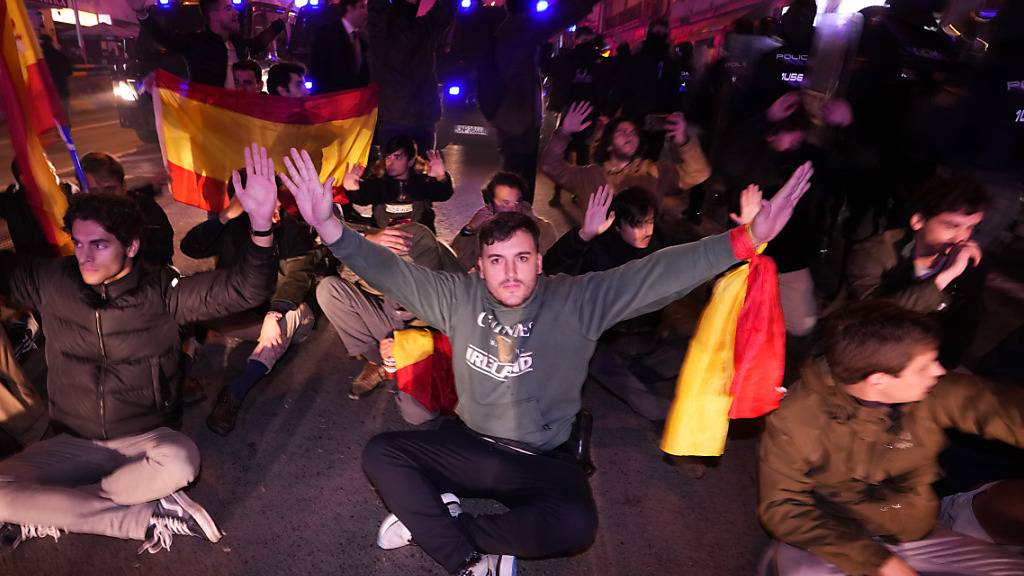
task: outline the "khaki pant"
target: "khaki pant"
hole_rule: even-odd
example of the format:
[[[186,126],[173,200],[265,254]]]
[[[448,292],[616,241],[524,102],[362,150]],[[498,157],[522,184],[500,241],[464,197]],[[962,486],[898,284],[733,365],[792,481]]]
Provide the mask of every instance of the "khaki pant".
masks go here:
[[[153,502],[187,486],[198,474],[200,463],[199,450],[189,437],[167,428],[160,428],[147,433],[108,441],[82,439],[63,434],[35,444],[0,463],[0,522],[60,528],[74,533],[84,533],[139,540],[144,540],[154,506]]]
[[[4,329],[0,326],[0,426],[23,445],[27,445],[40,439],[48,426],[46,407],[29,382],[17,360],[11,343]]]

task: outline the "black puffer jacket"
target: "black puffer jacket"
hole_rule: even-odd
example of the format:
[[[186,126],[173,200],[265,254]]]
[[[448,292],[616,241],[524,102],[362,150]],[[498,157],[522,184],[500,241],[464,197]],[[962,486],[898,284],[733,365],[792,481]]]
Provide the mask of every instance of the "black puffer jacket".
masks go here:
[[[277,266],[276,249],[259,247],[250,242],[248,251],[235,268],[180,278],[169,268],[151,269],[136,265],[126,277],[96,288],[83,282],[74,256],[51,260],[15,260],[12,253],[0,253],[0,293],[24,307],[40,310],[47,339],[46,356],[51,421],[61,430],[87,439],[110,439],[143,433],[162,426],[175,426],[181,419],[178,325],[219,317],[253,307],[268,300],[275,286]]]

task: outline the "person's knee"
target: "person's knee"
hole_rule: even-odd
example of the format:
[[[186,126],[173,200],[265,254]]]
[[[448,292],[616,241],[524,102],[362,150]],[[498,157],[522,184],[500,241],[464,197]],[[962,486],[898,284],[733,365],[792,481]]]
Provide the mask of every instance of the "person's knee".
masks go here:
[[[362,463],[365,474],[372,482],[376,483],[376,479],[386,475],[388,470],[394,466],[396,459],[396,436],[392,433],[383,433],[375,436],[368,442],[362,453]]]
[[[201,459],[199,449],[191,439],[181,433],[174,433],[174,435],[164,438],[152,449],[147,454],[148,459],[163,468],[166,482],[180,488],[188,485],[195,479],[199,472]]]
[[[559,540],[562,548],[561,552],[567,554],[577,552],[589,548],[593,543],[597,535],[598,519],[596,507],[592,499],[580,499],[562,500],[557,513],[556,523],[558,527]]]
[[[328,277],[321,279],[316,288],[316,299],[321,309],[325,311],[336,304],[341,300],[338,293],[340,289],[339,285],[344,281],[340,278],[336,277]]]

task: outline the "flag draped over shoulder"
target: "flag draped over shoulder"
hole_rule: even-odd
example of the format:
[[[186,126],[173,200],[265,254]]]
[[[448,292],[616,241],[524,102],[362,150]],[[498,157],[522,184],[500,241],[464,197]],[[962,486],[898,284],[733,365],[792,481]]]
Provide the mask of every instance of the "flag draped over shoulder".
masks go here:
[[[69,236],[63,229],[62,219],[67,207],[67,200],[53,174],[45,155],[44,145],[59,140],[58,126],[67,125],[67,120],[22,0],[0,0],[0,100],[7,123],[28,206],[47,242],[60,254],[70,254],[73,250]]]
[[[675,397],[667,419],[661,447],[667,453],[682,456],[718,456],[724,452],[730,418],[751,418],[763,415],[777,408],[782,397],[781,385],[784,367],[785,331],[780,301],[776,266],[770,258],[756,254],[751,261],[727,273],[715,285],[711,299],[703,312],[678,377]]]
[[[452,365],[450,341],[443,333],[426,328],[411,328],[395,332],[392,353],[396,363],[396,382],[399,390],[411,396],[429,411],[445,414],[453,413],[457,402]]]
[[[218,211],[226,205],[226,188],[231,172],[244,166],[243,149],[253,141],[265,147],[277,163],[292,147],[308,151],[314,162],[321,166],[321,179],[334,176],[339,188],[347,165],[354,163],[366,164],[377,116],[377,89],[374,84],[367,88],[309,97],[296,98],[255,94],[190,82],[158,69],[154,86],[154,104],[162,154],[169,174],[172,195],[178,201],[210,211]]]

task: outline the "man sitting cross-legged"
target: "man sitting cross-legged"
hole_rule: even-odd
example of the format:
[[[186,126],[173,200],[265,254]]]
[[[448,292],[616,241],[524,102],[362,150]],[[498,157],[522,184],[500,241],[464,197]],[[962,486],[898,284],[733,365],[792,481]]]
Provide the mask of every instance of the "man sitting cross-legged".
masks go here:
[[[937,455],[946,443],[944,429],[951,428],[1024,447],[1024,395],[1017,389],[997,389],[982,380],[959,374],[947,374],[938,360],[939,340],[929,318],[888,301],[866,301],[832,314],[824,342],[824,357],[808,363],[779,409],[770,416],[760,449],[760,518],[768,532],[783,543],[774,552],[779,575],[912,575],[916,574],[1007,575],[1024,573],[1024,556],[996,544],[1024,545],[1024,481],[1008,480],[938,501],[931,485],[938,477]]]
[[[237,193],[252,223],[251,239],[235,267],[181,278],[169,267],[154,268],[137,265],[142,220],[136,203],[129,198],[100,193],[74,196],[63,219],[74,243],[75,256],[51,260],[14,261],[9,253],[0,253],[0,294],[25,307],[39,310],[48,339],[46,349],[50,418],[60,433],[0,462],[0,545],[16,546],[28,538],[74,532],[145,541],[139,552],[169,549],[174,535],[200,536],[215,542],[222,536],[208,513],[181,491],[199,473],[199,449],[187,436],[170,428],[181,424],[179,326],[241,311],[267,300],[276,281],[276,259],[270,224],[276,201],[272,162],[255,145],[245,153],[249,185]]]
[[[331,200],[332,180],[322,184],[309,154],[295,151],[284,160],[289,174],[283,177],[302,213],[335,255],[367,281],[446,334],[451,339],[460,422],[437,430],[384,433],[373,438],[363,452],[363,468],[394,515],[384,520],[377,543],[388,550],[414,541],[449,572],[466,575],[514,574],[516,557],[545,557],[566,555],[589,547],[596,535],[597,511],[582,467],[562,456],[581,405],[581,390],[598,336],[615,323],[678,298],[754,252],[754,244],[772,239],[789,218],[813,171],[805,164],[748,226],[694,243],[668,248],[615,269],[577,277],[543,277],[536,223],[521,213],[502,213],[487,222],[479,233],[481,253],[476,274],[437,273],[408,263],[385,249],[364,239],[335,218]],[[441,493],[496,499],[511,508],[506,514],[472,517],[457,513],[456,500]]]

